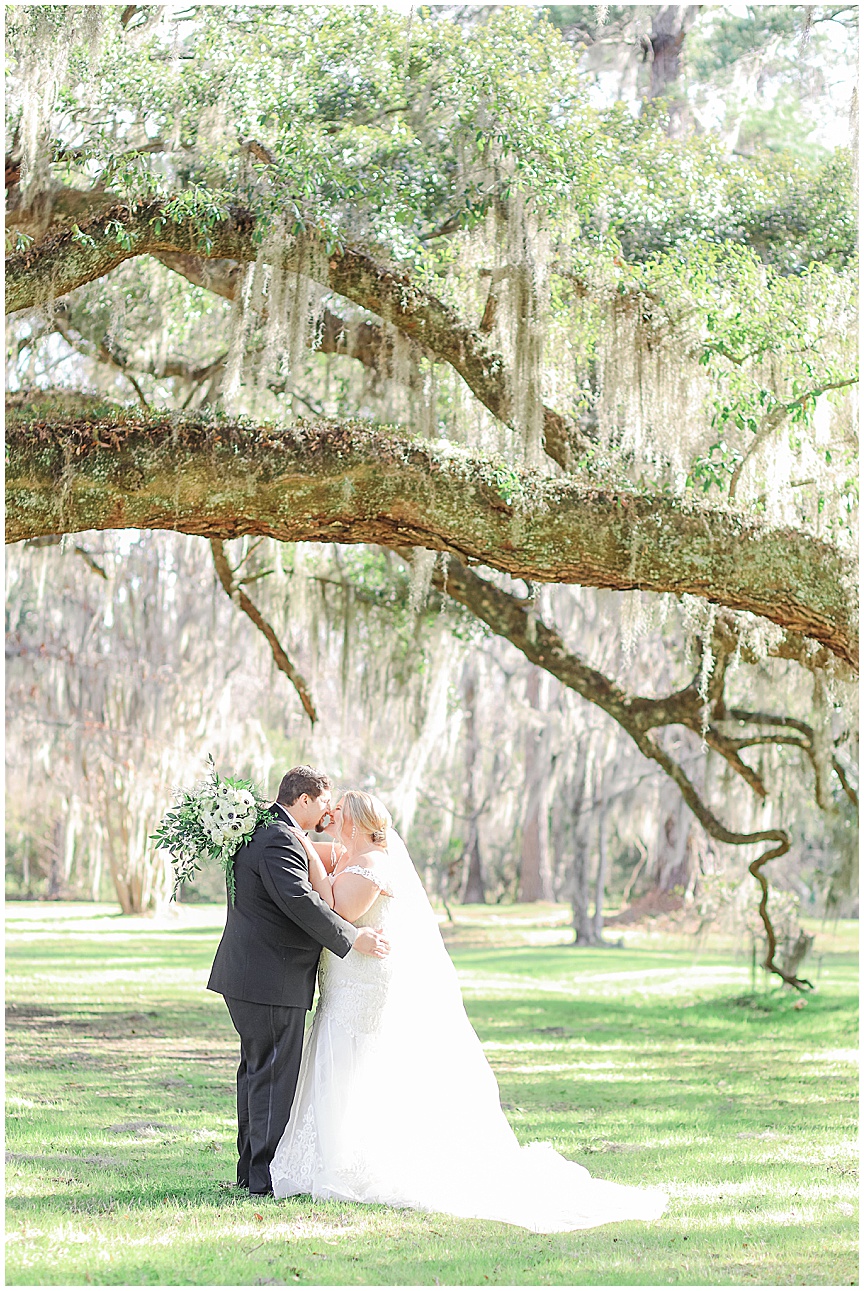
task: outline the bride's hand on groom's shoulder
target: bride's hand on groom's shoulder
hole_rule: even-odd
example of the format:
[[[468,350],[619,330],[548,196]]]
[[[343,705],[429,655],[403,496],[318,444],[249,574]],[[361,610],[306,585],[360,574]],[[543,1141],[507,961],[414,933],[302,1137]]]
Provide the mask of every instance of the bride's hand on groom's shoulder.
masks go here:
[[[363,954],[378,958],[384,958],[390,953],[390,945],[388,939],[381,933],[373,929],[364,927],[359,932],[352,948]]]

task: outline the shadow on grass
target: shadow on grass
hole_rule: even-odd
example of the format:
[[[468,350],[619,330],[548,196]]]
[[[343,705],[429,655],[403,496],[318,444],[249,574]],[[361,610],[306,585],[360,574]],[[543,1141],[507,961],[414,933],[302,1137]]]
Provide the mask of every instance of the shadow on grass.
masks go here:
[[[127,946],[61,937],[13,946],[8,965],[18,976],[9,1015],[8,1230],[15,1234],[14,1284],[93,1283],[243,1285],[275,1283],[443,1285],[800,1284],[854,1280],[854,1225],[834,1204],[834,1184],[849,1183],[844,1141],[853,1133],[855,1088],[847,1068],[818,1064],[818,1053],[855,1047],[852,956],[837,956],[849,978],[795,1011],[793,997],[694,991],[688,978],[692,957],[682,952],[602,951],[563,946],[453,951],[457,966],[481,979],[465,1004],[498,1077],[503,1102],[520,1141],[547,1139],[598,1177],[670,1187],[671,1211],[655,1226],[629,1224],[543,1237],[497,1224],[303,1199],[263,1203],[225,1188],[234,1170],[234,1077],[238,1042],[221,999],[202,990],[217,939],[197,928],[131,937]],[[556,992],[554,987],[592,974],[610,975],[607,995]],[[671,978],[677,994],[640,994],[640,973]],[[105,970],[128,971],[134,998],[121,998]],[[88,1250],[70,1245],[72,1229],[84,1234]],[[497,979],[494,993],[483,994],[485,979]],[[729,970],[728,959],[700,960]]]

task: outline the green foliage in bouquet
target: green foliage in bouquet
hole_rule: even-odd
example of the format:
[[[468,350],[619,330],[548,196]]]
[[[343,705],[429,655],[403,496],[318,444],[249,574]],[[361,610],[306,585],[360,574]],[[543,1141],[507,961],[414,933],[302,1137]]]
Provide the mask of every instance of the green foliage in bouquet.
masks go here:
[[[249,841],[260,824],[276,819],[266,801],[256,793],[253,782],[234,777],[219,777],[212,758],[208,756],[208,771],[205,779],[191,790],[177,790],[177,805],[166,813],[151,840],[170,853],[174,874],[173,900],[184,882],[192,882],[203,861],[216,861],[224,870],[230,897],[233,902],[235,891],[233,860],[239,848]]]

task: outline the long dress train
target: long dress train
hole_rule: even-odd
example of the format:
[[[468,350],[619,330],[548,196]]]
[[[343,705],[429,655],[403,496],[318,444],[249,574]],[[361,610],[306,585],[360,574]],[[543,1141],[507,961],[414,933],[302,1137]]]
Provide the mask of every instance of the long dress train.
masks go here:
[[[502,1110],[496,1080],[465,1012],[455,970],[443,944],[435,916],[400,837],[389,830],[387,855],[375,858],[374,882],[385,886],[359,924],[379,928],[390,938],[391,954],[382,961],[351,951],[343,960],[324,950],[319,970],[319,1001],[307,1038],[291,1117],[270,1168],[276,1197],[303,1194],[355,1202],[376,1203],[502,1221],[543,1233],[588,1228],[614,1221],[656,1219],[668,1201],[662,1192],[593,1179],[585,1168],[560,1156],[547,1142],[520,1146]]]

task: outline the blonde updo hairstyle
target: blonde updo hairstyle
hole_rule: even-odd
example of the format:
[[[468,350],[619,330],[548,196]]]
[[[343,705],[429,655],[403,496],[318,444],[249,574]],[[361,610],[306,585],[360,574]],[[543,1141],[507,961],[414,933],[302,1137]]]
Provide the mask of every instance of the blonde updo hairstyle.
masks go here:
[[[363,791],[348,790],[342,795],[343,823],[346,816],[356,825],[370,833],[373,843],[377,846],[386,847],[387,830],[392,824],[391,816],[380,799]]]

